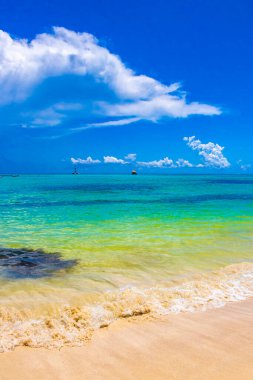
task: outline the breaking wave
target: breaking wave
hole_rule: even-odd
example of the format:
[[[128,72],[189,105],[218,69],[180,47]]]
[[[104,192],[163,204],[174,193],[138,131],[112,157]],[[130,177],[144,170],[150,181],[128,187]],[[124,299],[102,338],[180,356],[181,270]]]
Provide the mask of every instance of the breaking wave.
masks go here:
[[[116,291],[108,291],[98,296],[96,303],[79,302],[72,305],[65,305],[51,312],[41,313],[39,317],[30,310],[24,310],[4,305],[0,306],[0,327],[1,331],[0,342],[0,351],[4,352],[13,349],[17,346],[46,347],[51,348],[66,345],[81,345],[92,336],[94,330],[107,326],[117,319],[143,315],[154,317],[175,313],[202,311],[209,309],[223,307],[226,303],[244,300],[253,296],[253,263],[242,263],[228,266],[218,271],[195,276],[191,279],[173,286],[159,286],[148,288],[127,287]]]

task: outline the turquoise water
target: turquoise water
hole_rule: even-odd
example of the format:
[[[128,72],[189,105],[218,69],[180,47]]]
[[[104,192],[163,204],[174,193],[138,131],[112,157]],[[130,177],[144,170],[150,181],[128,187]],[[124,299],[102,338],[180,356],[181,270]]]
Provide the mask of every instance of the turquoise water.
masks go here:
[[[253,176],[128,176],[124,175],[112,176],[93,175],[87,176],[39,176],[21,176],[17,178],[5,177],[1,179],[0,226],[1,230],[0,247],[23,247],[34,249],[42,248],[48,252],[60,252],[64,257],[78,259],[84,275],[90,277],[93,272],[99,278],[101,270],[105,274],[115,272],[126,276],[143,275],[150,272],[156,277],[170,276],[197,268],[210,268],[239,260],[251,259],[253,207]]]
[[[252,241],[253,199],[253,176],[247,175],[134,175],[52,175],[24,176],[14,177],[0,177],[0,248],[19,249],[24,248],[36,252],[40,249],[49,254],[59,253],[59,267],[50,267],[50,260],[45,258],[46,272],[40,271],[40,263],[35,260],[31,266],[23,267],[13,265],[14,261],[9,265],[0,265],[0,302],[6,308],[14,307],[22,314],[35,313],[37,317],[46,310],[55,313],[56,305],[68,304],[72,306],[81,305],[91,302],[98,304],[102,293],[109,291],[119,291],[129,286],[138,289],[144,289],[176,283],[236,263],[251,262],[253,258]],[[72,264],[68,266],[60,265],[68,261]]]

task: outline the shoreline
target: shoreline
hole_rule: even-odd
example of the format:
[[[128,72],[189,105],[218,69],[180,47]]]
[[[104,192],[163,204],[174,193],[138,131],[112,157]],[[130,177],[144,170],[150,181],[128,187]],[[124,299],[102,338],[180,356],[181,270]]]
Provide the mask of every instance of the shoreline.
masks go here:
[[[39,292],[32,293],[25,299],[9,297],[5,293],[5,299],[0,308],[0,352],[6,352],[20,346],[35,348],[58,349],[65,347],[79,346],[92,339],[96,331],[124,320],[136,318],[142,321],[146,319],[152,319],[160,320],[168,315],[169,320],[174,314],[177,319],[181,314],[201,312],[222,307],[227,304],[253,298],[253,263],[243,262],[239,264],[233,264],[213,272],[197,274],[188,281],[175,284],[171,286],[160,286],[146,288],[126,287],[113,292],[109,291],[102,294],[100,300],[86,303],[85,299],[77,297],[75,302],[64,304],[63,298],[59,304],[59,297],[54,298],[54,305],[49,298],[45,299],[47,293]],[[34,301],[30,306],[32,294]],[[37,294],[41,296],[37,299]]]
[[[30,379],[43,380],[51,379],[58,380],[76,380],[80,379],[91,380],[127,380],[131,379],[170,380],[239,380],[253,380],[253,333],[252,329],[253,317],[253,298],[243,301],[230,303],[221,308],[212,309],[204,312],[186,313],[171,315],[154,320],[149,320],[144,317],[119,320],[107,328],[96,331],[91,341],[81,347],[65,347],[60,350],[52,349],[20,347],[13,351],[0,354],[0,380]]]

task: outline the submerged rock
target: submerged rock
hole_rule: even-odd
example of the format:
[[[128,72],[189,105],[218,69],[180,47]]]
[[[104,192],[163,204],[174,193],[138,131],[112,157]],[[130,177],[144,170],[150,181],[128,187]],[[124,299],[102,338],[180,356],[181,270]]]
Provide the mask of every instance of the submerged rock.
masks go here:
[[[47,253],[42,250],[17,249],[7,248],[0,248],[0,275],[11,278],[36,278],[52,276],[56,271],[69,269],[70,268],[77,264],[77,260],[64,260],[59,253]]]

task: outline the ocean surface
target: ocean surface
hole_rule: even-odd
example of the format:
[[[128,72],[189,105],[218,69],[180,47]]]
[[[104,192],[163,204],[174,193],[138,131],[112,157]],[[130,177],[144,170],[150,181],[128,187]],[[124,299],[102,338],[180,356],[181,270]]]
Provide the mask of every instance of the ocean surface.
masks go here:
[[[0,177],[0,351],[6,351],[19,345],[57,347],[67,344],[81,344],[90,337],[94,329],[108,325],[116,319],[145,314],[155,316],[163,314],[200,310],[222,306],[227,302],[244,299],[253,295],[253,175],[248,175],[22,175],[18,177]]]

